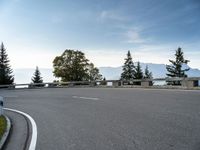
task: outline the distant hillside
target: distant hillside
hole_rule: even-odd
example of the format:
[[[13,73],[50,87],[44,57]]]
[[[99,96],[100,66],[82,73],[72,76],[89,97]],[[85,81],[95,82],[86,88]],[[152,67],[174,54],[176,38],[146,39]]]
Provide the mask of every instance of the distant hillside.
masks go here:
[[[166,65],[165,64],[161,64],[145,63],[141,63],[141,65],[144,71],[146,65],[148,65],[149,69],[153,74],[154,79],[155,78],[159,78],[166,77],[166,73],[167,73],[166,69]],[[122,71],[122,67],[100,67],[99,69],[101,74],[107,78],[105,79],[119,79]],[[189,77],[200,77],[200,70],[198,69],[193,69],[191,68],[187,73]]]

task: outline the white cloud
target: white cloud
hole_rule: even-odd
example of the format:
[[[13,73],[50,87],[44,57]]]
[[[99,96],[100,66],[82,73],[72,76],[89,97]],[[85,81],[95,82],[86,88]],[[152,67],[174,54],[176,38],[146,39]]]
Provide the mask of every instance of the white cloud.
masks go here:
[[[110,49],[105,50],[101,49],[103,50],[86,50],[83,52],[87,55],[85,56],[98,67],[107,66],[117,67],[122,65],[124,62],[124,58],[126,55],[127,54],[123,52],[125,51],[121,51]]]
[[[165,64],[169,64],[169,59],[174,59],[174,57],[175,51],[178,47],[177,43],[172,43],[170,44],[165,44],[167,45],[161,44],[154,45],[150,44],[143,44],[137,48],[133,48],[135,47],[128,49],[131,51],[132,57],[134,62],[140,61],[141,62],[148,63]],[[99,67],[106,66],[110,66],[115,67],[122,66],[124,62],[124,58],[126,57],[127,51],[122,50],[118,49],[114,50],[114,49],[104,49],[100,50],[88,50],[84,51],[86,55],[87,58],[92,61],[95,65]],[[185,45],[183,45],[183,49],[185,58],[191,60],[189,64],[190,67],[195,68],[199,68],[200,70],[200,59],[199,61],[200,52],[194,51],[188,51]]]
[[[35,68],[36,64],[41,68],[52,68],[52,62],[55,57],[62,54],[64,47],[57,48],[59,47],[45,47],[34,45],[28,45],[17,44],[13,45],[6,43],[4,43],[7,49],[7,52],[12,68]],[[169,64],[169,59],[174,59],[175,50],[180,46],[176,43],[171,43],[163,45],[143,44],[139,46],[126,49],[130,50],[133,58],[133,61],[136,62],[138,61],[148,63]],[[85,53],[86,57],[98,67],[107,66],[116,67],[124,65],[124,59],[127,53],[124,49],[94,49],[86,48],[83,50],[79,49]],[[196,51],[190,47],[181,44],[184,52],[185,58],[192,61],[188,64],[193,68],[200,68],[200,59],[199,61],[200,52]],[[61,49],[56,51],[55,49]]]
[[[118,12],[109,10],[110,11],[107,10],[105,10],[101,12],[100,15],[100,19],[104,21],[104,20],[108,20],[121,21],[125,21],[129,19],[127,17],[120,14]]]
[[[125,34],[125,35],[127,39],[125,42],[130,43],[139,43],[137,44],[141,43],[144,43],[145,41],[146,40],[142,38],[139,31],[137,30],[128,30]]]

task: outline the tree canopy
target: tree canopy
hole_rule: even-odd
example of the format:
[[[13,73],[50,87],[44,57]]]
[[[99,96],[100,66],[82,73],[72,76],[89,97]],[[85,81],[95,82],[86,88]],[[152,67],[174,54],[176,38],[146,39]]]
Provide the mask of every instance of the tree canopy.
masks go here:
[[[8,56],[6,52],[6,50],[3,43],[1,43],[0,50],[0,84],[2,85],[9,84],[13,84],[14,80],[14,75],[13,77],[12,73],[13,72],[9,64],[9,61]]]
[[[102,78],[102,77],[99,72],[99,69],[95,67],[93,63],[89,63],[89,62],[88,58],[87,60],[84,53],[82,51],[66,49],[61,56],[57,56],[53,61],[54,72],[53,70],[53,72],[55,77],[60,77],[62,81],[66,82],[67,81],[86,81],[101,80]]]
[[[125,58],[125,62],[122,69],[123,72],[121,74],[121,80],[129,80],[134,79],[135,69],[134,62],[133,64],[132,57],[130,51],[128,51],[127,56],[127,58]]]
[[[143,77],[143,72],[141,67],[140,62],[137,62],[137,65],[135,67],[134,79],[142,79]]]
[[[146,65],[144,74],[144,78],[147,79],[152,79],[153,77],[152,72],[149,71],[148,66],[149,65]]]
[[[190,67],[189,69],[188,67],[183,69],[183,65],[185,65],[186,66],[189,61],[190,60],[185,60],[184,58],[184,54],[181,48],[179,47],[176,51],[175,56],[175,60],[170,60],[168,61],[172,64],[166,66],[166,68],[168,72],[166,75],[170,77],[187,77],[187,74],[185,72],[189,71]]]
[[[91,62],[88,66],[88,77],[89,81],[91,81],[102,80],[102,76],[99,72],[99,69],[93,66],[95,65],[92,63]]]
[[[38,66],[36,66],[36,69],[33,75],[32,80],[33,83],[43,83],[43,82],[40,71],[39,70]]]

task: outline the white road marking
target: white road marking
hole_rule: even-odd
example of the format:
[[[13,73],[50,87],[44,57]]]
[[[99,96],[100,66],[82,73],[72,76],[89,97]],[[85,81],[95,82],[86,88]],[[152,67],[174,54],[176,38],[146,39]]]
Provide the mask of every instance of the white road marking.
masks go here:
[[[96,101],[100,99],[98,98],[86,97],[73,96],[72,97],[76,99],[81,99],[94,100]]]
[[[18,96],[2,96],[5,98],[18,98]]]
[[[32,127],[32,134],[31,141],[29,147],[29,149],[27,150],[35,150],[36,149],[37,137],[37,127],[36,123],[32,117],[28,114],[18,110],[7,108],[3,108],[6,110],[12,111],[20,114],[24,116],[29,119],[30,122]]]

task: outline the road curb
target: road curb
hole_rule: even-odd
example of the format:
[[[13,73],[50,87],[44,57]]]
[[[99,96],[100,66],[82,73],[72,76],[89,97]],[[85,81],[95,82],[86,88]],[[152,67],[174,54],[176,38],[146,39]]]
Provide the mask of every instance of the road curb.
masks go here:
[[[0,149],[2,149],[9,135],[11,127],[11,122],[9,118],[7,116],[3,115],[6,119],[7,123],[7,125],[5,133],[4,133],[0,142]]]

